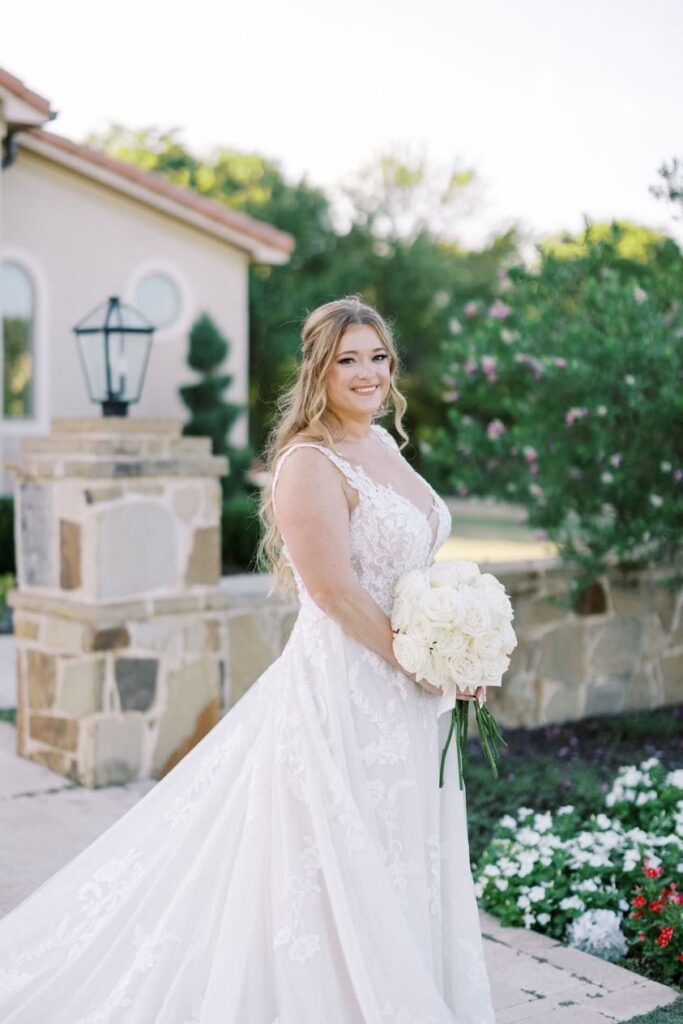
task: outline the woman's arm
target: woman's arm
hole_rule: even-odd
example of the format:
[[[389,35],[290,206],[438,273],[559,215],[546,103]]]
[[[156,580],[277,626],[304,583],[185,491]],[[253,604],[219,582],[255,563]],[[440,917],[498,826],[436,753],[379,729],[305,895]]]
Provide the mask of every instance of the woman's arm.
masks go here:
[[[340,472],[322,451],[307,446],[291,452],[281,466],[277,481],[276,518],[278,526],[292,560],[312,600],[362,644],[371,649],[416,683],[416,677],[402,668],[393,651],[393,632],[390,619],[364,588],[357,581],[352,570],[350,544],[350,507],[344,491]],[[417,684],[432,693],[441,694],[443,690],[422,680]]]
[[[394,654],[392,644],[393,634],[390,620],[373,598],[357,581],[353,573],[350,548],[350,507],[344,491],[340,472],[322,451],[310,447],[294,450],[281,465],[274,500],[277,524],[292,560],[313,601],[324,611],[338,622],[357,640],[374,651],[396,668],[403,671]]]

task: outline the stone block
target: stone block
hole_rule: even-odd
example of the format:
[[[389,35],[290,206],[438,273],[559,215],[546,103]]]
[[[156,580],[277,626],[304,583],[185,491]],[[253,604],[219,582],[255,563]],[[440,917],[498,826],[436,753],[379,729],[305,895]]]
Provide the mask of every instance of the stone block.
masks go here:
[[[50,616],[46,620],[43,631],[43,642],[46,647],[55,650],[76,654],[88,649],[90,638],[90,628],[84,623],[70,619]]]
[[[171,510],[158,503],[140,501],[104,508],[98,513],[95,576],[95,595],[101,598],[116,598],[136,595],[162,587],[173,586],[177,581],[176,527]]]
[[[54,587],[57,582],[56,553],[56,525],[52,510],[53,488],[47,484],[21,481],[18,488],[19,502],[19,582],[21,586]]]
[[[268,623],[266,616],[256,608],[248,611],[231,615],[228,621],[228,673],[230,680],[230,698],[233,704],[237,702],[250,686],[272,663],[279,654],[277,635],[273,636],[267,627]]]
[[[586,691],[584,686],[579,684],[566,684],[557,680],[543,679],[540,685],[540,704],[538,722],[533,724],[558,724],[579,719],[586,713],[585,709]]]
[[[103,486],[92,486],[85,488],[84,493],[85,499],[87,504],[95,504],[120,500],[124,493],[122,485],[105,485]]]
[[[181,669],[169,673],[166,680],[166,707],[160,721],[152,768],[154,777],[160,778],[173,768],[182,758],[219,720],[220,710],[219,666],[216,659],[207,655],[184,665]]]
[[[57,708],[64,713],[77,717],[83,717],[103,710],[103,698],[105,674],[105,658],[85,659],[75,659],[67,661],[63,666]]]
[[[32,749],[30,756],[30,760],[66,777],[74,779],[78,779],[78,764],[77,759],[70,754],[62,751],[43,749]]]
[[[173,495],[173,508],[176,514],[183,523],[191,523],[196,516],[199,510],[201,502],[201,494],[199,486],[184,486],[177,489]]]
[[[660,663],[663,683],[663,692],[662,696],[664,704],[680,703],[683,699],[683,653],[677,653],[662,658]]]
[[[115,679],[122,711],[148,711],[154,702],[156,694],[159,663],[157,659],[151,658],[116,658],[114,665]]]
[[[586,688],[586,699],[585,712],[586,716],[597,715],[606,715],[620,713],[625,709],[628,690],[633,672],[627,671],[623,673],[607,676],[591,676]]]
[[[30,716],[29,725],[30,736],[34,739],[56,748],[69,751],[75,751],[78,745],[79,723],[77,719],[35,713]]]
[[[582,623],[567,623],[567,624],[550,632],[540,641],[541,649],[537,671],[540,677],[560,680],[566,683],[582,684],[586,676],[586,645],[585,628]]]
[[[60,551],[60,585],[62,589],[71,590],[80,588],[82,584],[81,567],[81,529],[80,524],[62,519],[59,523]]]
[[[185,652],[200,653],[207,651],[218,651],[221,645],[220,624],[216,619],[196,619],[183,629],[183,638],[182,645]]]
[[[96,651],[104,651],[115,650],[128,647],[130,644],[130,637],[128,629],[123,626],[118,626],[97,630],[92,634],[91,650]]]
[[[34,641],[39,639],[40,633],[40,620],[29,618],[24,615],[19,615],[15,614],[13,620],[13,633],[16,641],[23,640]]]
[[[93,720],[89,727],[89,761],[85,767],[83,780],[87,785],[98,786],[126,783],[140,777],[142,762],[145,723],[141,715],[132,714],[121,716],[109,716]]]
[[[188,586],[197,585],[216,585],[220,577],[220,530],[216,527],[208,527],[195,530],[190,554],[185,575],[185,582]]]
[[[639,659],[643,643],[644,630],[642,622],[635,618],[614,618],[597,629],[591,636],[588,671],[590,675],[616,675],[633,670]]]
[[[660,689],[659,681],[652,664],[644,664],[630,676],[626,689],[624,711],[655,708],[658,704]]]
[[[136,649],[156,651],[165,653],[178,654],[182,653],[183,627],[182,619],[175,616],[165,616],[158,618],[152,618],[144,622],[136,623],[133,629],[133,642]]]
[[[31,709],[47,709],[54,706],[56,690],[56,658],[52,655],[36,650],[30,649],[26,651],[26,666],[28,689],[28,704]]]

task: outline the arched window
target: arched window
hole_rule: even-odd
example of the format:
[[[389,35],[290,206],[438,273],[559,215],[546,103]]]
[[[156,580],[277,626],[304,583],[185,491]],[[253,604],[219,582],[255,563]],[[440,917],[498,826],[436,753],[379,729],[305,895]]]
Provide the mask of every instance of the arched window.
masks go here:
[[[35,295],[31,278],[19,264],[9,261],[0,263],[0,298],[2,374],[2,406],[0,413],[4,420],[17,420],[34,418],[35,412],[35,371],[34,348],[35,318]]]

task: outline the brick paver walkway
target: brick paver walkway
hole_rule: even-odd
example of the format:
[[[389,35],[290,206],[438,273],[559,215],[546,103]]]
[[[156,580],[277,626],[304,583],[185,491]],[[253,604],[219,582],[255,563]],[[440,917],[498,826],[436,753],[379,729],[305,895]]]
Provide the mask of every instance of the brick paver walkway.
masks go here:
[[[518,928],[503,928],[495,918],[482,911],[481,919],[486,959],[493,988],[497,1024],[603,1024],[607,1021],[624,1021],[676,999],[675,991],[557,942],[542,934]],[[0,723],[0,916],[12,908],[124,813],[153,786],[152,780],[94,790],[77,786],[62,777],[15,754],[15,730],[9,723]]]

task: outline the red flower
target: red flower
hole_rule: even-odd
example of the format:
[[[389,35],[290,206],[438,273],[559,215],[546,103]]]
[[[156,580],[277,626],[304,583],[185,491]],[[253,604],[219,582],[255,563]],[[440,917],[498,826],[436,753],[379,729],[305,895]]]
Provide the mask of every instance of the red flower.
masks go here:
[[[642,895],[636,895],[632,900],[632,904],[637,907],[641,907],[645,906],[647,902],[646,898]]]
[[[643,917],[643,913],[640,911],[633,911],[631,915],[632,919],[639,919]]]
[[[671,940],[674,930],[673,926],[668,926],[661,929],[660,933],[655,940],[655,941],[660,947],[665,948]]]
[[[654,900],[649,903],[649,909],[656,913],[661,913],[663,910],[663,903],[659,900]]]
[[[646,857],[643,861],[643,873],[649,878],[654,879],[660,877],[663,873],[663,869],[661,866],[655,867],[649,867],[649,861]]]

